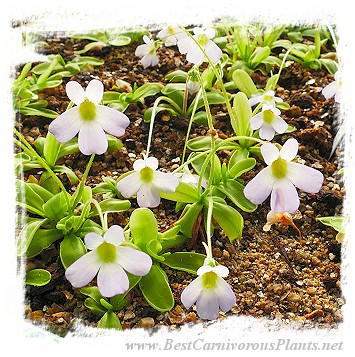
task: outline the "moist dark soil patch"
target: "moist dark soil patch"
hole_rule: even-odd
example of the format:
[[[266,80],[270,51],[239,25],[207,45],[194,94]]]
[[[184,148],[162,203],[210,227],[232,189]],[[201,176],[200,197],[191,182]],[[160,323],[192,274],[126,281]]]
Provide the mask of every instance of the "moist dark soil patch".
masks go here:
[[[278,96],[290,105],[290,110],[282,112],[283,118],[298,129],[290,134],[278,136],[274,139],[282,145],[290,136],[299,141],[298,161],[322,172],[325,178],[321,192],[311,195],[300,193],[299,217],[294,221],[302,233],[305,244],[301,245],[296,229],[276,224],[267,234],[263,229],[269,208],[268,200],[252,213],[241,212],[245,220],[242,239],[231,244],[222,230],[216,230],[213,239],[213,254],[217,261],[229,268],[230,273],[227,280],[237,297],[237,304],[227,313],[220,313],[219,320],[234,315],[248,315],[253,317],[295,322],[305,327],[335,328],[342,320],[341,308],[344,303],[341,290],[341,246],[335,238],[337,232],[315,220],[317,216],[341,215],[344,196],[343,182],[337,172],[341,158],[341,148],[329,159],[337,122],[338,109],[333,100],[325,100],[321,91],[334,77],[324,70],[314,71],[291,61],[282,72],[276,91]],[[100,318],[84,306],[85,297],[66,280],[59,256],[59,244],[54,244],[39,255],[27,261],[25,269],[46,268],[52,275],[52,281],[44,287],[26,287],[24,316],[36,324],[43,325],[63,337],[79,321],[85,325],[95,327]],[[70,78],[64,78],[62,86],[42,91],[40,96],[48,102],[48,108],[60,113],[64,112],[69,102],[64,89],[67,81],[75,79],[85,87],[91,79],[96,78],[102,81],[106,91],[110,91],[118,79],[140,86],[148,82],[166,83],[165,74],[177,69],[188,70],[191,66],[174,47],[158,49],[160,63],[156,67],[144,69],[134,54],[137,43],[122,47],[108,47],[99,52],[86,53],[104,60],[104,64]],[[172,311],[162,313],[153,309],[144,299],[139,289],[135,288],[129,293],[127,306],[117,314],[121,321],[124,329],[156,327],[162,325],[175,329],[187,323],[197,323],[202,321],[193,308],[186,310],[180,300],[181,291],[195,278],[191,274],[165,268],[176,303]],[[103,177],[118,178],[121,174],[130,170],[135,159],[140,157],[147,144],[149,125],[143,121],[144,111],[153,104],[157,96],[147,98],[144,104],[132,104],[125,112],[132,122],[121,139],[124,145],[121,150],[96,156],[87,181],[88,186],[102,182]],[[183,150],[188,121],[184,118],[172,117],[166,112],[162,112],[156,118],[150,155],[158,157],[160,169],[170,171],[178,167]],[[38,136],[46,136],[50,118],[18,115],[16,126],[31,144]],[[66,62],[75,56],[74,51],[83,48],[86,42],[63,37],[46,39],[48,45],[41,51],[46,54],[60,53]],[[163,200],[159,207],[153,210],[162,231],[179,219],[173,202]],[[211,110],[216,120],[215,126],[221,139],[233,135],[226,108],[222,106],[212,106]],[[78,153],[66,157],[60,162],[70,168],[81,178],[89,158]],[[130,214],[138,206],[133,199],[130,211],[109,215],[109,224],[126,225]],[[204,253],[199,236],[196,242],[187,242],[185,249]],[[256,167],[242,177],[247,183],[264,166],[260,160]],[[193,125],[191,138],[206,134],[208,128],[200,125]],[[263,88],[267,78],[257,72],[251,75],[258,88]],[[39,178],[40,172],[33,170],[25,172],[25,179],[30,175]],[[60,176],[69,192],[74,191],[66,177]],[[226,151],[221,153],[221,160],[227,160],[230,153]]]

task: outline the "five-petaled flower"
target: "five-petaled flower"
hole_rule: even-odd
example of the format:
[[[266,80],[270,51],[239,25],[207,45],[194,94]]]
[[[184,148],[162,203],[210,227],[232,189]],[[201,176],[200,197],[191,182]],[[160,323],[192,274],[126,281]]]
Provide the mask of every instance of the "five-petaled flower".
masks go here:
[[[157,207],[160,203],[160,192],[170,193],[174,192],[179,184],[179,178],[169,173],[157,171],[158,165],[158,160],[154,157],[148,157],[148,158],[136,160],[133,165],[134,172],[118,181],[117,186],[118,191],[126,198],[131,197],[136,194],[137,196],[137,201],[140,207],[148,207],[152,208]]]
[[[156,52],[156,48],[155,41],[151,39],[146,35],[144,35],[142,40],[146,43],[145,44],[139,45],[136,49],[135,54],[136,56],[141,58],[141,62],[144,68],[157,65],[159,63],[159,59]]]
[[[205,55],[201,48],[203,49],[211,61],[215,63],[221,58],[222,52],[220,48],[211,40],[215,35],[215,31],[212,27],[205,30],[197,27],[193,29],[194,34],[192,39],[189,35],[178,40],[178,48],[181,53],[186,55],[186,59],[190,62],[195,64],[199,64],[207,60]]]
[[[165,46],[170,46],[177,45],[177,42],[182,38],[187,36],[183,29],[182,30],[179,26],[171,25],[166,28],[158,32],[157,37],[161,40],[165,42]]]
[[[270,106],[275,107],[277,102],[278,103],[282,102],[281,98],[275,96],[275,92],[272,90],[270,90],[262,94],[252,94],[250,99],[249,97],[249,103],[252,107],[253,106],[259,103],[263,104],[262,105],[262,110],[269,108]]]
[[[196,309],[199,316],[203,319],[213,320],[217,318],[220,309],[225,312],[229,311],[236,302],[236,298],[231,288],[223,278],[227,276],[229,272],[227,267],[220,265],[213,267],[208,265],[204,265],[197,270],[198,277],[185,288],[181,295],[181,301],[186,308],[189,308],[196,303]]]
[[[259,129],[259,135],[261,139],[268,140],[273,140],[275,132],[281,134],[285,132],[288,127],[288,125],[280,116],[281,111],[277,108],[272,106],[268,106],[262,111],[253,116],[250,120],[251,129],[255,130]]]
[[[296,139],[290,137],[285,143],[280,151],[274,144],[266,143],[261,146],[261,153],[265,162],[268,166],[261,170],[246,186],[244,190],[244,194],[253,204],[260,204],[266,200],[271,192],[271,210],[276,213],[285,213],[283,212],[293,213],[298,209],[300,201],[297,192],[296,187],[307,193],[318,193],[324,180],[322,173],[317,170],[295,162],[290,162],[297,156],[298,147],[298,143]]]
[[[99,104],[103,97],[104,89],[103,84],[98,80],[95,79],[90,81],[85,91],[78,82],[72,81],[68,82],[66,86],[66,91],[69,98],[76,106],[64,112],[51,122],[48,129],[55,137],[59,142],[64,143],[69,141],[78,133],[78,143],[79,149],[84,155],[98,154],[102,154],[108,149],[108,141],[105,132],[118,137],[123,135],[130,122],[129,118],[124,114],[114,109]]]
[[[90,251],[77,260],[66,269],[65,276],[74,287],[79,288],[84,286],[91,282],[97,274],[97,285],[101,294],[106,297],[111,297],[116,295],[125,293],[129,288],[129,280],[125,271],[137,276],[144,276],[150,271],[152,264],[151,258],[145,253],[131,247],[122,245],[124,238],[123,230],[120,226],[114,225],[107,230],[103,237],[98,234],[93,232],[86,234],[84,240],[87,247]]]
[[[341,102],[341,88],[342,84],[340,71],[338,70],[334,75],[335,80],[322,89],[322,93],[325,98],[328,99],[334,96],[334,100],[339,103]]]

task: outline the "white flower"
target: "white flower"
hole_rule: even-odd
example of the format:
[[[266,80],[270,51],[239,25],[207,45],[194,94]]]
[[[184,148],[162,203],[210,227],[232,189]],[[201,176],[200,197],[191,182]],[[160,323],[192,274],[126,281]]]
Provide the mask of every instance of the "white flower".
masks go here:
[[[156,171],[158,167],[158,160],[154,157],[150,157],[145,159],[139,159],[134,162],[133,167],[135,171],[117,182],[117,190],[126,198],[132,197],[133,195],[137,194],[137,201],[140,207],[149,207],[153,208],[158,206],[160,203],[160,192],[173,193],[179,184],[179,179],[172,174]]]
[[[227,267],[220,265],[213,267],[208,265],[204,265],[197,270],[198,277],[185,288],[181,295],[181,301],[186,308],[189,308],[196,303],[196,309],[199,316],[203,319],[213,320],[217,318],[219,313],[219,309],[225,312],[229,311],[236,301],[235,295],[230,287],[223,278],[227,276],[229,272]]]
[[[171,25],[166,28],[160,31],[157,35],[158,38],[165,42],[165,46],[170,46],[177,45],[178,40],[182,38],[187,36],[187,35],[180,27],[173,25]]]
[[[273,90],[269,90],[263,94],[252,94],[251,98],[249,100],[249,104],[252,106],[256,105],[254,104],[262,103],[262,106],[263,110],[270,107],[271,106],[273,107],[278,103],[282,102],[282,99],[278,97],[275,97],[275,93]]]
[[[250,120],[251,129],[255,130],[259,129],[259,135],[261,139],[272,140],[276,131],[279,134],[283,133],[288,129],[288,125],[280,116],[281,111],[277,108],[271,106],[266,108],[261,112],[252,117]]]
[[[194,33],[193,37],[203,49],[206,53],[212,62],[215,63],[219,60],[222,55],[221,49],[211,40],[215,35],[215,30],[212,28],[206,29],[205,31],[201,28],[194,28]],[[195,64],[199,64],[207,60],[203,52],[194,40],[189,36],[187,36],[178,40],[178,46],[179,50],[182,54],[186,54],[186,59],[190,62]]]
[[[129,280],[125,271],[137,276],[144,276],[150,271],[152,264],[151,258],[146,253],[121,244],[124,240],[123,230],[120,226],[114,225],[109,228],[103,237],[93,232],[86,235],[84,240],[87,247],[90,251],[80,258],[67,268],[65,275],[67,279],[76,289],[84,286],[91,282],[97,274],[97,285],[101,294],[106,297],[111,297],[126,292],[129,288]]]
[[[299,208],[299,198],[297,192],[296,187],[307,193],[318,193],[324,180],[322,173],[312,168],[290,161],[295,158],[298,150],[298,143],[296,139],[290,138],[285,143],[279,152],[276,146],[270,143],[266,143],[261,146],[261,153],[267,166],[256,175],[246,186],[244,190],[245,197],[255,204],[262,204],[271,193],[271,210],[276,213],[282,213],[286,212],[293,213]]]
[[[59,142],[64,143],[70,141],[78,132],[78,145],[81,152],[86,155],[97,154],[102,154],[108,149],[108,141],[105,132],[118,137],[123,135],[127,126],[130,124],[129,118],[124,114],[114,109],[99,104],[102,99],[104,91],[103,83],[95,79],[90,81],[85,91],[78,82],[72,81],[68,82],[66,86],[66,91],[69,98],[76,106],[59,115],[55,120],[50,123],[48,129],[55,137]]]
[[[159,59],[156,53],[156,48],[154,40],[150,39],[146,34],[142,37],[145,44],[137,46],[135,53],[136,56],[141,58],[141,62],[144,68],[157,65],[159,63]]]
[[[200,89],[200,85],[199,81],[194,81],[191,79],[190,78],[187,82],[187,88],[189,93],[192,94],[196,93]]]
[[[322,89],[322,93],[325,98],[328,99],[334,96],[335,101],[339,103],[341,102],[341,86],[342,84],[341,77],[339,69],[334,75],[335,80]]]

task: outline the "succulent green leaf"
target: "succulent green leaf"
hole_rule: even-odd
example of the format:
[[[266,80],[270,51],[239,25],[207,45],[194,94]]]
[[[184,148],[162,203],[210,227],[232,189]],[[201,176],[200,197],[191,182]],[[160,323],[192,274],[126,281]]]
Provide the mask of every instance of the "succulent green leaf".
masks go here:
[[[60,258],[63,265],[65,269],[66,269],[77,260],[87,252],[86,247],[81,239],[72,233],[68,233],[70,234],[65,235],[63,240],[60,245]]]
[[[47,270],[41,269],[34,269],[27,272],[25,278],[25,284],[33,286],[43,286],[49,283],[51,279],[51,274]]]
[[[24,254],[27,250],[35,234],[39,229],[47,220],[46,218],[44,219],[34,219],[25,224],[25,225],[20,232],[19,236],[17,238],[16,245],[17,255],[20,256]]]
[[[218,202],[214,202],[213,205],[212,216],[217,222],[221,228],[229,238],[230,242],[232,242],[236,239],[241,238],[243,229],[243,218],[239,212],[232,207]]]
[[[226,195],[235,205],[241,209],[246,212],[252,212],[256,210],[258,206],[254,204],[247,199],[244,194],[244,186],[238,182],[232,179],[225,181],[218,186],[218,189]]]
[[[131,235],[133,239],[133,243],[137,246],[143,251],[147,252],[146,248],[148,243],[153,240],[157,240],[158,234],[158,225],[155,217],[152,211],[147,208],[138,208],[132,212],[130,219],[130,229]]]
[[[38,229],[35,233],[30,244],[29,245],[26,252],[26,256],[29,258],[33,257],[39,254],[45,249],[47,248],[56,241],[63,238],[63,234],[60,230],[56,229]]]
[[[112,311],[107,311],[99,321],[97,326],[98,328],[111,329],[122,330],[122,327],[119,319],[116,314]]]
[[[239,90],[244,93],[249,98],[250,98],[252,94],[257,94],[258,90],[255,85],[253,81],[247,72],[241,69],[236,69],[233,73],[232,77],[234,82]]]
[[[192,274],[196,274],[197,271],[204,263],[206,256],[203,254],[191,252],[174,252],[176,253],[166,254],[165,259],[163,263],[171,268],[178,270],[185,271]]]
[[[203,207],[203,204],[199,202],[194,202],[196,203],[186,205],[186,206],[179,220],[175,222],[175,225],[179,226],[180,228],[181,233],[190,238],[192,237],[193,232],[196,220],[201,211]]]
[[[177,202],[188,203],[198,202],[200,199],[198,192],[196,187],[187,183],[183,182],[180,182],[178,186],[175,191],[176,192],[170,193],[165,193],[161,192],[161,196],[162,198]]]
[[[163,269],[156,263],[154,263],[149,273],[141,278],[139,283],[139,287],[144,297],[149,304],[155,309],[159,311],[163,312],[171,310],[174,305],[174,298],[171,290],[169,284],[167,276]]]

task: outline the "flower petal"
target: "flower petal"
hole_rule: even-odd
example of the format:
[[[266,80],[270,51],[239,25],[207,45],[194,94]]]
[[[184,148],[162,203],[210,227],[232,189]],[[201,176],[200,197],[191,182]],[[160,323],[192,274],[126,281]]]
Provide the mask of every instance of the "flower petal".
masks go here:
[[[108,142],[105,134],[103,128],[94,120],[89,121],[84,121],[79,132],[78,139],[78,145],[81,152],[85,155],[97,154],[100,155],[106,151],[108,147]]]
[[[90,81],[87,87],[85,92],[88,99],[88,100],[96,105],[102,100],[104,91],[104,87],[102,82],[96,79]]]
[[[152,260],[149,255],[143,252],[133,248],[124,246],[118,246],[117,249],[117,260],[119,265],[125,270],[134,275],[139,276],[143,276],[149,273],[152,265]]]
[[[78,288],[85,286],[93,280],[99,270],[101,264],[100,260],[96,251],[92,251],[82,256],[66,269],[65,274],[66,279],[71,283],[73,287]]]
[[[101,105],[96,106],[96,117],[95,119],[100,125],[104,130],[106,132],[117,137],[123,136],[127,127],[130,123],[129,118],[124,114],[112,108]]]
[[[263,120],[263,113],[261,112],[255,115],[251,118],[250,119],[250,126],[252,130],[256,130],[260,128],[262,125],[264,121]]]
[[[271,165],[273,161],[274,161],[279,158],[280,153],[277,147],[273,144],[269,143],[266,143],[261,146],[261,153],[265,162],[267,165]]]
[[[156,170],[157,170],[159,163],[157,158],[153,157],[148,157],[145,161],[145,165],[155,171]]]
[[[66,85],[66,87],[65,87],[68,98],[77,105],[80,105],[85,99],[85,91],[79,83],[75,81],[69,81]]]
[[[159,63],[159,59],[155,53],[152,54],[148,53],[141,59],[141,62],[144,68],[146,68],[150,66],[154,66],[158,64]]]
[[[222,278],[218,278],[217,281],[217,285],[215,289],[217,297],[218,297],[218,302],[220,309],[226,312],[230,310],[236,302],[236,297],[233,291],[227,282]]]
[[[186,57],[187,61],[194,64],[199,64],[203,62],[205,57],[203,53],[196,43],[193,43],[191,46],[190,50],[187,52]]]
[[[223,277],[224,277],[228,276],[229,272],[229,270],[226,266],[220,265],[218,265],[213,268],[213,272],[215,272],[218,276]]]
[[[118,246],[125,240],[123,231],[122,227],[121,227],[117,225],[113,225],[107,230],[103,237],[103,239],[107,242],[115,245]]]
[[[216,64],[214,63],[218,62],[222,55],[222,52],[218,45],[216,44],[211,40],[209,40],[206,45],[204,49],[206,53],[212,62],[212,63]]]
[[[253,106],[258,103],[262,101],[262,95],[258,94],[252,94],[250,98],[248,99],[250,106]]]
[[[292,138],[289,138],[284,144],[280,151],[280,156],[281,158],[287,160],[285,161],[290,161],[294,159],[296,157],[298,150],[298,142],[296,139]]]
[[[139,45],[136,49],[135,52],[135,56],[140,57],[142,57],[149,53],[150,49],[150,45],[144,44],[143,45]]]
[[[203,288],[202,282],[202,278],[203,277],[199,276],[188,285],[183,291],[180,298],[182,303],[186,308],[190,308],[197,300]]]
[[[215,29],[213,28],[207,28],[204,32],[205,35],[210,39],[214,38],[216,33]]]
[[[103,243],[103,237],[100,235],[96,233],[92,232],[88,233],[87,233],[84,239],[85,245],[86,245],[88,249],[92,250],[96,249],[99,245]]]
[[[137,201],[140,207],[144,207],[151,208],[157,207],[160,203],[160,193],[158,189],[153,187],[149,184],[147,184],[143,183],[137,193]]]
[[[144,168],[146,167],[146,163],[145,160],[141,159],[137,159],[133,164],[133,169],[138,172]]]
[[[275,132],[275,131],[272,126],[264,122],[259,131],[259,135],[261,139],[270,141],[271,140],[274,138]]]
[[[152,185],[160,191],[167,193],[171,193],[175,192],[176,189],[179,184],[179,180],[176,176],[172,175],[172,174],[155,171],[154,176],[152,183]]]
[[[270,167],[267,167],[262,170],[246,185],[244,189],[244,193],[245,197],[255,204],[260,204],[265,201],[270,194],[272,190],[274,183],[274,179],[272,175]]]
[[[288,126],[288,125],[280,116],[276,115],[273,119],[272,123],[271,124],[273,128],[277,133],[281,134],[285,132],[287,130]]]
[[[177,44],[178,46],[179,51],[181,54],[185,54],[190,51],[191,47],[191,46],[194,42],[193,41],[190,37],[184,37],[180,39],[179,39]]]
[[[116,295],[125,293],[129,288],[129,280],[127,275],[123,269],[116,263],[111,263],[109,264],[103,264],[100,269],[98,273],[97,280],[97,285],[100,292],[103,296],[107,297],[111,297]]]
[[[321,189],[324,179],[323,174],[319,171],[315,169],[298,163],[290,162],[288,165],[288,169],[287,178],[298,188],[305,192],[310,193],[317,193]]]
[[[214,289],[203,289],[196,302],[196,309],[199,316],[203,319],[213,320],[218,318],[219,312],[219,303],[217,295],[215,293]]]
[[[67,142],[73,138],[79,131],[83,123],[83,121],[80,116],[79,109],[77,106],[66,111],[60,115],[50,123],[48,129],[55,137],[58,142],[63,143]]]
[[[214,268],[212,266],[208,265],[204,265],[200,267],[197,271],[197,275],[200,275],[198,276],[205,274],[205,273],[213,271]]]
[[[333,81],[325,87],[323,88],[322,93],[325,98],[328,99],[335,95],[337,91],[338,87],[338,85],[336,81]]]
[[[283,212],[294,213],[298,209],[300,201],[295,187],[292,182],[287,179],[280,180],[276,180],[271,194],[270,206],[272,211],[278,213],[285,213]]]
[[[116,186],[118,191],[126,198],[129,198],[136,194],[139,190],[142,184],[142,181],[140,180],[140,176],[139,172],[133,172],[119,181],[118,181]]]

